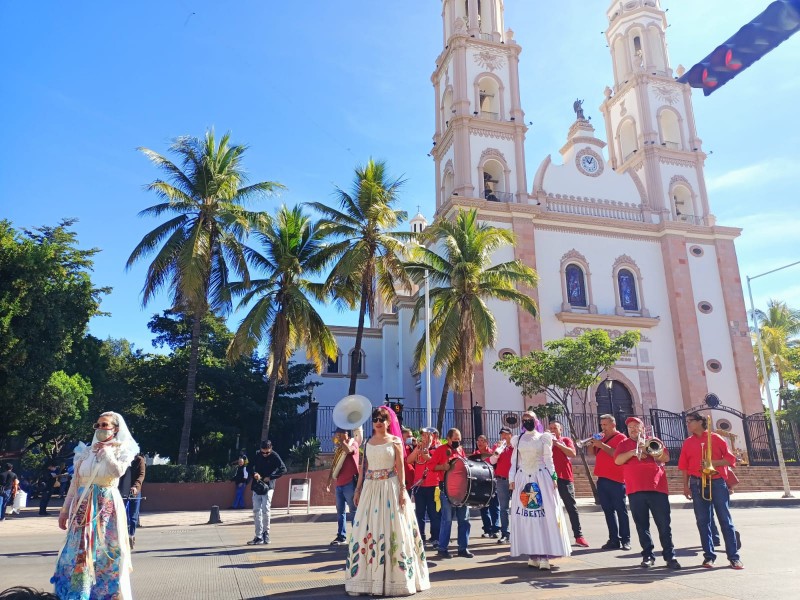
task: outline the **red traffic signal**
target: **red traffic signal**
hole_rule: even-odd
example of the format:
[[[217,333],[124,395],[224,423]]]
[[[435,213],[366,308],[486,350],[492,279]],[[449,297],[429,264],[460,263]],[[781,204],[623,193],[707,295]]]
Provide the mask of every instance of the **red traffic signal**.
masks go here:
[[[678,81],[703,90],[706,97],[783,42],[800,29],[800,0],[775,0],[763,12],[743,27],[733,36],[685,73]]]

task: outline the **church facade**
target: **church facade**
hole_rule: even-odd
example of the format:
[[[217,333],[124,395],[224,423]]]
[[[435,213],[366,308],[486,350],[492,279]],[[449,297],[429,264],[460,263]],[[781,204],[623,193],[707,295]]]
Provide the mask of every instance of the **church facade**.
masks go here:
[[[611,370],[613,411],[645,415],[652,407],[677,412],[701,404],[711,392],[726,406],[748,414],[762,411],[734,242],[741,230],[718,225],[711,211],[704,178],[704,154],[694,119],[690,87],[676,82],[667,53],[665,14],[658,0],[611,1],[606,34],[613,68],[613,86],[606,88],[601,107],[604,140],[586,117],[580,99],[573,106],[575,117],[557,154],[545,157],[530,178],[525,169],[526,124],[519,87],[519,46],[505,25],[502,0],[442,0],[443,46],[431,78],[436,101],[435,129],[431,152],[435,168],[436,218],[453,218],[459,209],[477,209],[483,221],[514,231],[517,244],[497,252],[496,261],[519,259],[537,270],[541,281],[532,294],[541,312],[537,320],[507,303],[490,304],[498,324],[499,344],[485,351],[485,361],[476,368],[471,401],[489,410],[523,410],[527,399],[492,365],[507,353],[523,355],[549,341],[599,328],[614,334],[639,329],[642,343]],[[414,348],[424,328],[408,329],[415,296],[399,298],[391,307],[380,303],[364,338],[358,391],[379,405],[385,396],[402,398],[407,407],[425,406],[425,377],[410,366]],[[342,354],[319,377],[317,400],[329,406],[346,394],[356,328],[334,327]],[[592,412],[609,409],[603,388],[589,402]],[[450,407],[468,408],[471,397],[450,397]],[[435,410],[443,384],[434,377],[431,393]],[[410,223],[414,231],[428,224],[419,213]],[[742,429],[736,419],[731,430]]]

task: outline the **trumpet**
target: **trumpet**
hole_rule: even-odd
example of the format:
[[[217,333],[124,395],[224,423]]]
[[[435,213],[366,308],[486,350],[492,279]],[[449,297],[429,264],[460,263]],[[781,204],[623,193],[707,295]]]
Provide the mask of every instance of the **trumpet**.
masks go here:
[[[712,501],[712,477],[719,472],[713,467],[712,456],[712,441],[711,418],[709,415],[706,419],[707,441],[703,444],[702,461],[701,486],[701,497],[708,502]]]
[[[595,440],[599,440],[603,439],[603,433],[596,433],[591,436],[585,439],[576,441],[575,444],[577,448],[583,448],[589,445]]]

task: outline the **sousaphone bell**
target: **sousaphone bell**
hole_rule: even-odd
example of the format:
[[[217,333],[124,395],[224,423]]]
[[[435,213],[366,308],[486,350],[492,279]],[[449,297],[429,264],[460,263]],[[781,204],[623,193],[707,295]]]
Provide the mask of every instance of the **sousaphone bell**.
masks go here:
[[[372,412],[373,408],[368,398],[355,394],[346,396],[339,401],[334,407],[332,414],[333,423],[339,428],[349,431],[353,430],[357,428],[368,419]]]

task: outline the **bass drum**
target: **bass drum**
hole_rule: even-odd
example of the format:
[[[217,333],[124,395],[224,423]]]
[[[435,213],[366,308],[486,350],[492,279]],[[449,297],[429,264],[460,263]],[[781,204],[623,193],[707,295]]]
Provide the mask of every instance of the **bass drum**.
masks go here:
[[[457,456],[452,462],[451,468],[445,473],[444,490],[451,504],[457,507],[465,506],[476,507],[484,507],[488,505],[495,492],[495,482],[493,469],[491,465],[483,461],[471,461]]]

